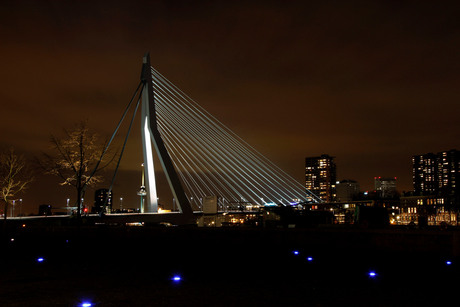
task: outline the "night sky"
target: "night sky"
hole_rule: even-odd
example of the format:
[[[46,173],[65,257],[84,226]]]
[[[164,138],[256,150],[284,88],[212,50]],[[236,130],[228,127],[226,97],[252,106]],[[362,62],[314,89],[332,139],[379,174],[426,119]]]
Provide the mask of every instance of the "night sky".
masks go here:
[[[305,157],[328,154],[336,157],[338,179],[353,179],[359,181],[363,190],[372,189],[374,176],[397,176],[399,191],[411,191],[411,155],[459,149],[460,47],[460,5],[458,1],[295,1],[4,1],[0,2],[0,74],[1,128],[0,145],[4,148],[12,147],[31,158],[44,151],[49,152],[51,134],[57,135],[81,120],[88,120],[89,125],[103,137],[111,134],[138,83],[144,53],[149,50],[153,66],[206,109],[259,151],[303,183]],[[136,192],[140,183],[141,145],[139,127],[135,127],[114,189],[115,199],[125,197],[124,207],[138,206]],[[59,187],[56,179],[38,174],[28,192],[22,195],[26,211],[35,212],[39,203],[64,204],[67,197],[75,197],[73,190]]]

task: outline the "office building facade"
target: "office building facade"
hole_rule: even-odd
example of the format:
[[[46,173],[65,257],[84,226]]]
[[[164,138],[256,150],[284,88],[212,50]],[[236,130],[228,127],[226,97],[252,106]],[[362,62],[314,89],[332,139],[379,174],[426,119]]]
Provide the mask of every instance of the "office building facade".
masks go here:
[[[458,195],[460,191],[459,187],[460,173],[460,151],[456,150],[438,152],[437,154],[430,153],[422,155],[412,156],[413,170],[413,177],[414,195],[432,195],[447,196]]]
[[[438,187],[437,178],[438,160],[437,155],[432,153],[427,153],[427,154],[412,156],[413,174],[413,179],[414,195],[433,195],[437,193],[437,185]]]
[[[95,198],[94,202],[93,213],[99,213],[103,211],[105,212],[103,213],[111,213],[112,207],[112,199],[113,195],[111,191],[110,194],[108,189],[99,189],[95,191]]]
[[[459,187],[460,175],[460,151],[456,150],[448,150],[436,154],[430,153],[412,157],[413,167],[413,174],[414,196],[429,196],[427,205],[437,205],[438,211],[440,204],[444,210],[460,210],[460,191]],[[433,203],[432,199],[437,202]]]
[[[335,201],[336,197],[336,165],[334,161],[334,157],[327,155],[322,155],[315,157],[307,157],[305,164],[305,172],[306,188],[326,202],[330,202]]]
[[[339,202],[346,202],[355,200],[359,197],[360,191],[360,187],[357,181],[353,180],[341,180],[336,186],[336,200]]]
[[[381,198],[393,198],[397,196],[397,192],[396,187],[397,178],[395,177],[375,177],[374,180],[374,184],[375,190]]]

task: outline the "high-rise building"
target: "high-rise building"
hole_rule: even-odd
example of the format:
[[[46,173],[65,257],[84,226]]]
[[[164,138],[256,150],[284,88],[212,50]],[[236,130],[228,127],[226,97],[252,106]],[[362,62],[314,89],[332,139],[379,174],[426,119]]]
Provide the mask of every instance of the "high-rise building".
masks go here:
[[[427,154],[412,156],[413,172],[413,177],[414,195],[431,195],[437,193],[437,168],[438,164],[436,155],[432,153]]]
[[[112,208],[112,199],[113,195],[111,191],[110,194],[108,189],[99,189],[95,191],[95,198],[93,210],[94,213],[100,213],[103,209],[105,206],[105,211],[106,213],[110,213]]]
[[[396,186],[397,178],[395,177],[375,177],[374,180],[375,185],[375,189],[380,197],[385,198],[392,198],[396,196],[397,194]]]
[[[459,195],[460,165],[460,151],[456,150],[438,152],[437,154],[430,153],[422,155],[412,156],[413,170],[413,177],[414,195],[431,195],[448,196]]]
[[[447,151],[439,152],[437,154],[429,153],[412,157],[413,165],[413,175],[414,195],[405,198],[404,201],[407,205],[403,205],[403,199],[401,199],[401,204],[405,209],[408,214],[413,213],[422,214],[422,218],[428,218],[428,223],[437,224],[435,223],[444,222],[452,224],[457,224],[457,213],[460,209],[460,190],[459,186],[460,176],[460,151],[456,150],[451,150]]]
[[[438,153],[438,173],[437,171],[438,179],[438,185],[439,193],[443,196],[455,195],[458,197],[460,193],[460,151],[456,150],[451,150]]]
[[[326,202],[331,202],[335,200],[336,196],[336,166],[334,161],[334,157],[325,154],[317,157],[310,157],[306,158],[305,168],[306,188]]]

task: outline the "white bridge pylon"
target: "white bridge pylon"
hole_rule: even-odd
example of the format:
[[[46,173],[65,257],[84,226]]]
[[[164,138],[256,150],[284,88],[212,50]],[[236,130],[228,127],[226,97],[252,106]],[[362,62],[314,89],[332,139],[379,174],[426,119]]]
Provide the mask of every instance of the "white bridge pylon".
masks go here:
[[[148,212],[158,212],[158,199],[156,187],[156,183],[154,173],[154,165],[152,147],[153,133],[151,129],[150,109],[151,107],[149,104],[150,99],[148,85],[145,81],[143,87],[142,98],[141,121],[141,129],[144,161],[143,165],[145,172],[145,180],[147,195],[146,193],[147,198],[143,208],[141,208],[141,213]],[[144,64],[146,60],[144,56]]]
[[[269,204],[289,206],[294,204],[312,202],[322,202],[319,198],[251,146],[208,112],[152,67],[148,52],[143,59],[141,79],[143,87],[142,91],[141,124],[144,161],[146,201],[144,207],[144,213],[158,213],[158,204],[153,155],[157,155],[172,193],[174,203],[185,216],[193,216],[192,205],[195,210],[203,210],[203,200],[208,196],[217,196],[219,209],[223,209],[247,206],[263,206]]]
[[[147,199],[142,213],[158,213],[158,199],[155,179],[155,175],[152,144],[159,159],[174,198],[180,212],[187,216],[193,215],[192,209],[183,189],[158,129],[152,77],[149,53],[144,56],[141,76],[141,80],[143,84],[142,95],[141,128],[144,161],[146,192]]]

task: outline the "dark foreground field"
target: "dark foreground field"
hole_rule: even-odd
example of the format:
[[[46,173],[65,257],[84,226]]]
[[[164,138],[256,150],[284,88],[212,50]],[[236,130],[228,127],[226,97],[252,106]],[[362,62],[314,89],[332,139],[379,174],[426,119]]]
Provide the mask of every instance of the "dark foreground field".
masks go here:
[[[315,229],[226,229],[122,227],[42,228],[26,227],[2,231],[1,244],[0,306],[79,306],[84,302],[91,302],[93,306],[427,306],[458,305],[459,281],[455,242],[456,232],[401,230]],[[181,281],[171,280],[176,275],[180,275]]]

